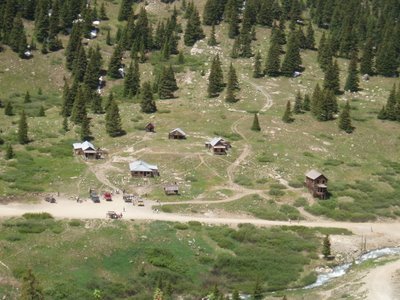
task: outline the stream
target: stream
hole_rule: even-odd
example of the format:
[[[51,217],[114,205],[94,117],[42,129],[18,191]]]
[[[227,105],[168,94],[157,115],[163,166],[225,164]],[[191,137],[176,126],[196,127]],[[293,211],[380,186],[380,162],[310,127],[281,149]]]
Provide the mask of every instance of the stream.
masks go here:
[[[303,288],[304,289],[310,289],[321,286],[325,284],[331,280],[342,276],[346,274],[352,265],[357,265],[366,261],[375,259],[386,256],[393,255],[400,255],[400,248],[396,247],[392,248],[384,248],[370,251],[361,255],[358,259],[351,263],[347,263],[337,266],[333,268],[329,272],[318,275],[316,282]]]

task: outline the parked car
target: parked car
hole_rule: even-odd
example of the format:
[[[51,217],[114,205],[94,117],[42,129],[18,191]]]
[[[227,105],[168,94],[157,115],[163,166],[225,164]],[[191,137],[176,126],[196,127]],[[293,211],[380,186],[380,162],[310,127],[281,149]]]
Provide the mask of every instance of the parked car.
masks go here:
[[[137,206],[144,206],[144,201],[140,199],[138,199],[137,202]]]
[[[122,214],[119,214],[114,211],[109,211],[106,213],[106,217],[110,218],[111,219],[118,219],[122,218]]]
[[[45,198],[45,202],[46,201],[50,203],[56,203],[56,199],[54,197],[50,196],[46,196]]]
[[[123,200],[126,202],[132,202],[134,197],[132,194],[123,194]]]
[[[106,201],[112,201],[112,194],[109,192],[105,192],[104,195],[103,195]]]
[[[91,192],[90,196],[91,200],[95,203],[100,203],[100,198],[96,192]]]

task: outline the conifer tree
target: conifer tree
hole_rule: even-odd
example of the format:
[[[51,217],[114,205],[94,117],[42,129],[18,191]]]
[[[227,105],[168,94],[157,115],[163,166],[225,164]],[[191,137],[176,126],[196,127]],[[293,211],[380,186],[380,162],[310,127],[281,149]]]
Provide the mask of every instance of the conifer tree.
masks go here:
[[[38,1],[38,2],[35,14],[35,35],[38,42],[42,43],[47,40],[47,39],[49,35],[49,16],[48,12],[50,8],[49,2],[47,1]]]
[[[273,37],[272,35],[270,47],[268,51],[265,67],[265,74],[272,77],[279,76],[280,72],[280,53],[281,55],[280,46],[278,40],[278,38],[275,34]]]
[[[104,106],[105,111],[107,111],[112,101],[114,101],[113,92],[111,91]]]
[[[234,39],[239,33],[239,13],[236,0],[228,0],[225,10],[224,15],[225,13],[225,21],[229,23],[228,30],[228,34],[229,38]]]
[[[324,89],[322,93],[321,102],[321,107],[320,114],[316,118],[320,121],[325,121],[332,120],[334,116],[334,113],[337,113],[338,109],[338,107],[336,97],[332,89]]]
[[[30,103],[31,101],[31,100],[30,96],[29,91],[27,91],[24,97],[24,103]]]
[[[138,60],[134,60],[136,61],[133,63],[131,62],[124,80],[124,88],[123,93],[124,97],[128,97],[130,98],[137,95],[139,93],[140,87],[140,77]]]
[[[65,117],[64,116],[62,126],[64,131],[67,132],[69,131],[68,123],[68,119],[69,118]]]
[[[132,11],[132,0],[122,0],[121,3],[118,15],[118,21],[122,21],[127,20],[130,15]]]
[[[90,140],[92,139],[91,134],[92,134],[90,128],[90,119],[85,115],[82,120],[80,128],[80,136],[81,140],[85,141],[86,140]]]
[[[85,73],[87,66],[87,59],[85,50],[83,45],[81,44],[78,51],[78,55],[76,56],[73,64],[73,68],[72,73],[76,80],[80,82],[84,80]]]
[[[81,44],[81,39],[82,33],[80,23],[74,23],[67,47],[65,51],[66,61],[66,65],[69,70],[72,70],[75,59],[75,58],[78,54],[79,49]]]
[[[8,101],[5,106],[5,108],[4,112],[6,116],[12,116],[14,114],[13,111],[13,107],[11,102],[9,101]]]
[[[99,84],[99,78],[101,70],[102,62],[102,57],[101,55],[99,46],[97,46],[95,50],[93,48],[89,48],[89,51],[87,65],[86,70],[84,76],[83,82],[93,90],[97,88]]]
[[[268,26],[271,27],[272,25],[273,20],[274,16],[273,17],[272,3],[273,1],[271,0],[267,0],[269,1],[264,1],[260,4],[258,13],[257,14],[257,23],[264,26]]]
[[[82,120],[87,116],[86,106],[83,88],[79,87],[75,98],[73,104],[71,115],[71,121],[72,121],[76,124],[81,124]]]
[[[257,51],[255,58],[255,60],[253,66],[253,78],[259,78],[263,76],[262,68],[261,63],[261,56],[260,51]]]
[[[20,300],[43,300],[45,299],[41,288],[38,281],[34,275],[31,269],[28,269],[27,273],[23,276],[23,281],[22,283]]]
[[[303,105],[302,107],[303,111],[310,111],[311,107],[311,101],[310,96],[309,94],[305,94],[304,96]]]
[[[44,117],[45,115],[45,111],[43,105],[41,105],[39,109],[38,116],[39,117]]]
[[[237,38],[239,37],[235,38],[232,48],[231,52],[230,57],[235,59],[239,57],[239,49],[240,47],[239,42],[239,38]]]
[[[387,119],[386,110],[386,109],[385,105],[383,105],[377,116],[377,118],[383,120]]]
[[[328,67],[328,66],[332,64],[332,50],[331,50],[327,40],[324,32],[321,37],[318,49],[318,61],[321,68],[325,72]]]
[[[27,43],[23,24],[20,13],[18,13],[14,20],[12,27],[13,26],[8,38],[8,43],[13,51],[19,53],[21,51],[25,52]]]
[[[221,91],[222,91],[224,87],[223,78],[223,74],[221,66],[221,63],[218,55],[216,55],[213,59],[211,66],[211,68],[208,80],[208,97],[214,97],[218,96]]]
[[[180,51],[177,58],[177,63],[181,65],[185,63],[185,59],[184,55],[182,51]]]
[[[318,119],[319,119],[322,114],[322,92],[320,87],[319,84],[317,84],[314,89],[311,100],[311,111],[314,116]]]
[[[120,115],[118,106],[115,100],[111,100],[111,102],[108,107],[106,113],[105,119],[106,127],[106,131],[109,135],[111,137],[116,137],[120,136],[124,134],[124,132],[122,129],[122,123]]]
[[[235,96],[235,91],[240,89],[237,77],[236,72],[231,62],[228,74],[227,89],[227,93],[225,99],[226,102],[232,102],[230,103],[237,102],[238,100]]]
[[[288,101],[286,107],[284,114],[282,118],[282,121],[286,123],[290,123],[293,122],[291,107],[291,105],[290,101]]]
[[[285,56],[282,63],[281,69],[281,73],[286,76],[288,77],[292,77],[294,72],[299,70],[300,72],[301,68],[300,66],[302,62],[301,63],[300,51],[299,42],[297,36],[294,31],[292,32],[289,38],[287,49]]]
[[[263,293],[261,284],[259,279],[257,279],[255,283],[254,290],[253,289],[252,299],[255,300],[262,300],[263,298]]]
[[[106,40],[106,44],[110,46],[112,45],[111,35],[110,31],[112,30],[108,29],[107,31]]]
[[[2,15],[2,20],[0,20],[2,24],[2,29],[1,27],[3,34],[3,40],[5,44],[9,44],[9,36],[12,30],[14,17],[16,16],[18,8],[18,3],[14,0],[9,0],[5,1],[2,1],[2,14],[0,14],[1,17]]]
[[[255,113],[254,116],[253,123],[251,129],[251,130],[256,131],[261,131],[261,128],[259,124],[259,121],[257,113]]]
[[[187,46],[192,46],[194,45],[196,41],[203,39],[205,37],[201,24],[200,17],[198,11],[196,7],[194,7],[193,10],[188,19],[184,35],[184,44]]]
[[[363,49],[362,56],[360,62],[360,70],[361,74],[365,74],[372,75],[374,74],[373,67],[373,61],[374,57],[373,48],[373,42],[371,38],[369,38],[365,44]]]
[[[114,51],[110,59],[110,60],[107,73],[111,78],[115,78],[116,79],[121,77],[119,70],[121,68],[122,64],[122,58],[123,52],[122,48],[120,44],[119,44],[115,46]]]
[[[326,235],[323,241],[323,246],[322,253],[325,258],[329,257],[331,254],[331,245],[329,237],[329,235]]]
[[[396,101],[397,103],[396,94],[396,87],[394,84],[393,87],[389,95],[385,108],[385,113],[386,119],[391,120],[393,121],[397,119],[396,110]]]
[[[18,126],[18,140],[20,144],[25,144],[29,143],[28,132],[28,127],[26,115],[24,110],[22,110],[19,121]]]
[[[216,46],[218,44],[216,40],[215,33],[215,25],[213,24],[211,29],[210,38],[208,40],[207,44],[210,46]]]
[[[156,103],[155,102],[153,98],[153,94],[151,84],[149,81],[143,83],[141,91],[141,95],[142,99],[141,100],[141,111],[145,113],[153,113],[157,111]]]
[[[95,92],[92,92],[92,97],[91,109],[94,114],[103,114],[104,112],[102,106],[102,99],[99,93]]]
[[[337,95],[340,91],[339,71],[339,67],[336,59],[333,63],[329,64],[325,72],[324,83],[323,82],[324,89],[331,89]]]
[[[349,101],[346,101],[346,104],[344,108],[340,114],[339,117],[338,128],[348,133],[352,133],[354,129],[354,128],[352,125],[350,114],[350,106]]]
[[[345,91],[356,92],[359,90],[359,77],[357,67],[357,62],[358,60],[356,51],[353,51],[349,65],[348,70],[348,74],[344,88]]]
[[[303,99],[301,94],[299,90],[297,94],[296,93],[294,108],[293,110],[294,114],[300,114],[304,111],[302,111],[303,105]]]
[[[174,97],[174,93],[177,89],[178,91],[178,86],[177,86],[174,72],[172,67],[170,64],[169,68],[164,67],[161,73],[161,75],[159,81],[158,92],[160,99],[169,99]]]
[[[296,31],[295,31],[299,45],[300,48],[303,49],[307,49],[307,39],[303,32],[302,27],[298,27]]]
[[[314,32],[312,24],[312,22],[310,21],[307,27],[306,36],[306,48],[312,50],[316,49],[315,48],[315,43]]]
[[[13,150],[12,146],[9,142],[6,147],[5,159],[8,160],[12,159],[13,157],[14,159],[15,154]]]
[[[238,290],[235,289],[232,294],[232,300],[240,300],[240,296]]]
[[[108,16],[107,15],[105,5],[103,1],[100,7],[99,16],[100,20],[108,20]]]
[[[51,10],[51,15],[49,18],[49,26],[48,43],[48,47],[50,51],[56,51],[62,48],[62,43],[60,39],[58,39],[57,34],[59,33],[60,29],[60,0],[55,0],[53,3]]]

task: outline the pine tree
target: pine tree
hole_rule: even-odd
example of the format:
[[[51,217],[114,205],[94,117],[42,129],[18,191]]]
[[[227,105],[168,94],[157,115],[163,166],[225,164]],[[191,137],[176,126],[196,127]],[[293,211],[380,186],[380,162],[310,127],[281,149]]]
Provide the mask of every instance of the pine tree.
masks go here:
[[[83,80],[84,84],[89,85],[90,89],[94,90],[98,88],[99,82],[99,78],[101,70],[102,62],[102,57],[101,55],[99,46],[98,45],[94,51],[93,48],[89,48],[88,58],[87,65]]]
[[[38,1],[38,2],[35,14],[35,35],[38,42],[42,43],[47,40],[47,39],[49,35],[49,16],[48,12],[50,8],[49,1]]]
[[[210,37],[207,42],[208,46],[216,46],[218,44],[216,40],[215,33],[215,26],[213,23],[211,30]]]
[[[122,65],[122,60],[123,52],[122,48],[119,43],[114,49],[114,51],[110,59],[110,60],[107,73],[111,78],[116,78],[114,79],[121,78],[121,75],[119,71]]]
[[[254,116],[253,123],[251,129],[251,130],[256,131],[261,131],[261,128],[259,124],[259,121],[257,113],[255,113]]]
[[[75,59],[75,58],[78,54],[79,49],[81,44],[81,39],[82,33],[80,23],[74,23],[67,47],[65,51],[66,61],[66,65],[69,70],[72,70]]]
[[[90,120],[86,115],[82,120],[80,130],[80,136],[81,140],[85,141],[86,140],[90,140],[92,139],[91,134],[92,134],[90,128]]]
[[[315,48],[315,43],[314,32],[313,27],[311,21],[310,22],[307,27],[306,36],[306,48],[312,50],[316,49]]]
[[[221,91],[222,91],[224,87],[223,78],[223,74],[221,66],[221,63],[218,55],[216,55],[213,59],[211,66],[211,68],[208,80],[208,97],[214,97],[218,96]]]
[[[124,97],[128,97],[130,98],[137,95],[139,93],[140,87],[140,77],[138,60],[135,60],[134,64],[131,62],[124,80],[124,88],[123,93]]]
[[[387,35],[378,49],[376,56],[376,70],[378,74],[383,76],[390,77],[396,76],[399,64],[398,57],[398,48],[397,50],[393,38],[389,34],[389,29]]]
[[[33,273],[31,269],[28,269],[27,273],[23,276],[23,281],[22,283],[20,300],[43,300],[45,299],[41,288],[39,285],[39,283]]]
[[[383,105],[377,116],[377,118],[383,120],[387,119],[386,109],[387,108]]]
[[[29,143],[28,132],[28,127],[26,115],[24,110],[22,110],[19,121],[18,126],[18,140],[20,144],[25,144]]]
[[[49,32],[48,43],[48,47],[50,51],[56,51],[62,48],[62,43],[60,39],[58,39],[57,34],[59,33],[60,29],[60,0],[55,0],[53,3],[51,10],[52,10],[51,15],[49,19]]]
[[[72,121],[76,124],[81,124],[82,120],[87,116],[86,106],[83,88],[79,87],[75,98],[73,104],[71,115],[71,121]]]
[[[107,109],[105,119],[106,131],[109,135],[111,137],[117,137],[122,135],[125,133],[122,129],[122,123],[120,115],[118,106],[115,100],[112,100]]]
[[[294,114],[300,114],[304,111],[302,111],[303,105],[303,99],[301,94],[299,90],[297,94],[296,93],[294,108],[293,110]]]
[[[240,89],[237,77],[236,72],[231,62],[228,74],[227,91],[227,93],[225,99],[226,102],[231,102],[229,103],[237,102],[238,100],[235,96],[235,91]]]
[[[338,107],[336,97],[332,89],[324,89],[322,93],[320,105],[320,114],[316,116],[319,121],[328,121],[333,119],[334,117],[334,113],[337,113],[338,109]]]
[[[113,92],[111,91],[104,106],[105,111],[107,111],[110,105],[114,99],[113,94]]]
[[[314,89],[311,100],[311,111],[314,116],[318,119],[319,119],[322,114],[322,92],[320,87],[319,84],[317,84]]]
[[[122,21],[127,20],[130,15],[132,11],[132,0],[122,0],[119,11],[118,16],[118,21]]]
[[[300,66],[302,62],[301,63],[300,51],[299,42],[297,36],[294,31],[292,32],[289,38],[287,49],[285,56],[282,63],[281,69],[281,73],[286,76],[288,77],[292,77],[294,72],[299,70],[300,72],[301,68]]]
[[[237,38],[239,37],[235,38],[232,48],[231,52],[230,57],[235,59],[239,57],[240,45],[239,38]]]
[[[91,109],[94,114],[103,114],[104,112],[102,106],[102,99],[99,93],[95,92],[92,92],[92,98]]]
[[[361,74],[365,74],[372,75],[374,74],[373,67],[374,54],[373,51],[373,42],[371,38],[369,38],[365,44],[363,49],[362,56],[360,62],[360,70]]]
[[[5,106],[5,108],[4,112],[6,116],[10,116],[14,115],[13,111],[13,107],[11,102],[9,101],[8,101]]]
[[[15,154],[13,150],[12,146],[9,142],[6,147],[5,159],[8,160],[12,159],[13,157],[14,159]]]
[[[228,29],[228,34],[229,38],[233,39],[237,36],[239,35],[239,13],[236,0],[228,0],[225,10],[225,19],[228,23],[229,24]]]
[[[152,90],[151,83],[147,81],[142,85],[141,94],[142,97],[141,102],[141,111],[145,113],[153,113],[157,111],[156,103],[155,102],[153,98],[153,94]]]
[[[24,103],[31,103],[31,100],[30,96],[29,91],[27,91],[24,97]]]
[[[394,84],[393,87],[389,95],[385,108],[385,113],[386,119],[391,120],[393,121],[397,119],[396,110],[396,101],[397,103],[396,96],[396,87]]]
[[[348,133],[352,133],[354,129],[354,128],[352,125],[350,114],[350,106],[349,101],[346,101],[346,104],[339,116],[339,121],[338,125],[339,129],[343,130]]]
[[[23,24],[20,13],[18,13],[16,17],[14,19],[13,26],[8,38],[8,43],[13,51],[19,53],[21,52],[19,51],[25,52],[27,43]]]
[[[106,40],[106,44],[110,46],[112,45],[111,34],[110,32],[112,31],[109,29],[107,31]]]
[[[331,89],[337,95],[340,91],[339,70],[339,68],[337,60],[336,59],[333,63],[329,64],[325,72],[324,82],[323,85],[324,89]]]
[[[260,51],[257,51],[255,58],[255,60],[253,66],[253,78],[259,78],[263,76],[262,68],[261,63],[261,56]]]
[[[68,119],[69,118],[65,117],[63,119],[62,127],[65,132],[68,132],[69,130],[68,123]]]
[[[203,39],[205,37],[201,24],[200,17],[198,11],[196,7],[195,6],[192,12],[189,17],[186,27],[184,35],[184,44],[187,46],[192,46],[194,45],[196,41]]]
[[[179,89],[178,88],[176,82],[175,75],[172,67],[170,64],[169,68],[164,67],[162,70],[159,82],[158,91],[158,92],[160,99],[169,99],[174,97],[174,92]]]
[[[39,109],[38,116],[39,117],[44,117],[45,115],[45,111],[43,105],[41,105]]]
[[[100,20],[108,20],[108,17],[106,11],[104,2],[103,1],[100,7],[99,16]]]
[[[184,55],[182,51],[180,51],[177,58],[177,62],[178,64],[183,65],[185,63],[185,59]]]
[[[72,73],[76,80],[80,82],[84,80],[85,73],[87,66],[87,59],[85,50],[83,45],[81,44],[78,51],[78,55],[75,58],[73,65],[73,69]]]
[[[258,278],[255,283],[255,284],[252,296],[252,300],[259,300],[263,299],[263,293],[261,284]]]
[[[309,94],[305,94],[304,97],[302,109],[305,111],[310,111],[311,107],[311,101],[310,96]]]
[[[358,60],[356,51],[353,51],[352,55],[351,56],[351,60],[349,64],[348,70],[348,74],[344,88],[345,91],[356,92],[359,90],[359,77],[357,67],[357,62]]]
[[[272,2],[274,2],[270,0],[268,1],[263,1],[260,6],[257,15],[257,20],[258,24],[271,27],[272,25],[273,19]]]
[[[328,258],[331,254],[331,245],[329,237],[329,235],[326,235],[323,241],[323,246],[322,253],[325,258]]]
[[[291,105],[290,101],[288,101],[286,107],[284,114],[282,118],[282,121],[286,123],[290,123],[294,121],[292,117]]]
[[[328,67],[328,66],[332,64],[332,55],[333,57],[332,51],[328,42],[325,36],[325,32],[324,32],[321,37],[318,49],[318,61],[321,68],[325,72]]]
[[[240,300],[240,296],[238,290],[235,289],[232,294],[232,300]]]
[[[271,42],[270,47],[268,51],[265,67],[265,74],[272,77],[279,76],[280,72],[280,56],[281,52],[280,47],[278,40],[278,38],[275,33],[275,35],[271,37]]]

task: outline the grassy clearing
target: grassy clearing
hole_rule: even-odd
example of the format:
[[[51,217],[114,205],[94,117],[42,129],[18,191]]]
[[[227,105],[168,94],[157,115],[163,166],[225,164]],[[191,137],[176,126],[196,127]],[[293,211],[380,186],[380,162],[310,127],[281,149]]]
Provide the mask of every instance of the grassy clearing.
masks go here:
[[[264,229],[244,224],[237,229],[203,226],[198,222],[180,223],[155,222],[147,225],[139,223],[92,221],[57,221],[45,215],[34,214],[20,218],[6,219],[1,225],[0,240],[3,250],[0,254],[0,260],[10,267],[11,273],[6,273],[2,268],[0,273],[6,282],[18,282],[27,267],[31,267],[44,288],[46,296],[52,299],[89,299],[94,289],[100,289],[105,299],[113,299],[131,297],[138,299],[149,299],[159,278],[173,286],[174,297],[182,294],[191,295],[190,299],[198,298],[218,283],[225,292],[237,288],[250,294],[256,278],[262,279],[264,291],[273,290],[301,285],[309,276],[309,265],[315,263],[320,245],[320,231],[298,227],[289,227]],[[12,292],[16,286],[4,284],[1,288]]]

